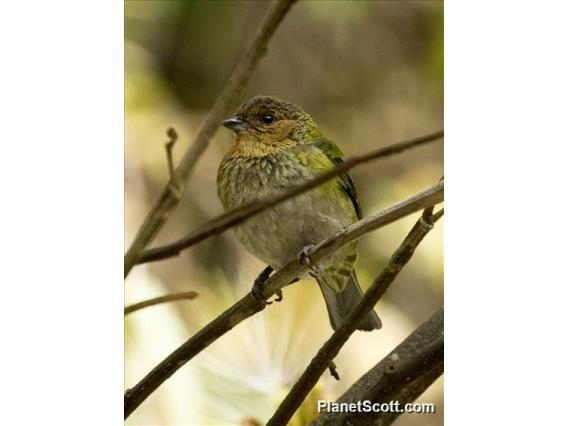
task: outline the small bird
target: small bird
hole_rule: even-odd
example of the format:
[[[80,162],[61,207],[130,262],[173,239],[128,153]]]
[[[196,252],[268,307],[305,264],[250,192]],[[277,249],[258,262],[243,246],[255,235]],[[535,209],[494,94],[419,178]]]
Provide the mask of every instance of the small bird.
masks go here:
[[[229,210],[253,201],[272,197],[315,178],[342,162],[343,154],[336,145],[322,134],[312,117],[295,104],[269,96],[257,96],[240,105],[235,116],[227,119],[223,124],[235,133],[234,142],[218,168],[217,183],[218,196],[225,210]],[[348,174],[343,174],[315,188],[255,216],[235,227],[236,237],[248,251],[276,271],[297,258],[308,263],[310,248],[361,218],[362,214],[353,182]],[[320,264],[310,268],[310,274],[315,277],[323,293],[332,327],[336,331],[363,296],[353,267],[357,258],[357,241],[341,248]],[[368,331],[381,328],[381,321],[373,309],[358,325],[358,329]]]

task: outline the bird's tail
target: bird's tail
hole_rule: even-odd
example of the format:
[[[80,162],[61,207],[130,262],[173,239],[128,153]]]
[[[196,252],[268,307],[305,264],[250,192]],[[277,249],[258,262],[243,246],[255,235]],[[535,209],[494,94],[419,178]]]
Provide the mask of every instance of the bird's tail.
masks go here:
[[[336,292],[327,285],[321,277],[316,278],[323,294],[326,304],[331,324],[334,330],[338,329],[350,313],[361,300],[364,295],[360,287],[354,269],[345,288],[342,292]],[[378,316],[374,310],[371,310],[362,321],[358,324],[357,329],[367,331],[381,328],[382,324]]]

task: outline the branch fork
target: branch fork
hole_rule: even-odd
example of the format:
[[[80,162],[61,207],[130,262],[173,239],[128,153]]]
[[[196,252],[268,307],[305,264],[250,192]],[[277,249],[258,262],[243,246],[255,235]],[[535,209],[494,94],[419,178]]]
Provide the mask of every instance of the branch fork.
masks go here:
[[[252,291],[245,296],[190,338],[153,369],[137,384],[125,394],[125,417],[132,413],[140,404],[181,367],[217,339],[241,322],[261,311],[266,307],[266,303],[260,301],[252,295]],[[311,254],[311,261],[318,262],[339,248],[360,238],[370,232],[411,214],[432,206],[443,201],[444,181],[435,184],[404,200],[363,219],[353,224],[319,244]],[[269,298],[307,271],[307,267],[294,260],[267,278],[262,287],[262,299]],[[383,280],[393,280],[397,272],[390,263],[381,276]],[[344,325],[351,324],[354,332],[357,323],[367,314],[365,310],[357,322],[348,319]],[[322,363],[323,369],[320,374],[328,368],[336,353]],[[373,302],[364,298],[365,308],[371,309],[378,299]],[[407,238],[403,244],[416,247],[421,239],[410,242]],[[422,235],[427,234],[421,224],[419,228]],[[400,256],[397,260],[402,266],[405,262]],[[284,421],[272,424],[287,424]],[[398,250],[393,257],[400,255]],[[349,334],[343,337],[348,338]]]

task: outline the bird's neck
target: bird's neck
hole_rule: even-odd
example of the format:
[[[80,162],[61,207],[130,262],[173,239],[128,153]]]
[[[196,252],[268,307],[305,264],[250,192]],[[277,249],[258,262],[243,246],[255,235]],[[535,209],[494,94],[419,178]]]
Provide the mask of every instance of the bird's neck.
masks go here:
[[[226,158],[240,157],[249,158],[258,158],[277,155],[297,145],[296,143],[290,140],[279,141],[278,143],[260,143],[257,139],[244,137],[236,138],[235,142],[232,146],[227,154]]]

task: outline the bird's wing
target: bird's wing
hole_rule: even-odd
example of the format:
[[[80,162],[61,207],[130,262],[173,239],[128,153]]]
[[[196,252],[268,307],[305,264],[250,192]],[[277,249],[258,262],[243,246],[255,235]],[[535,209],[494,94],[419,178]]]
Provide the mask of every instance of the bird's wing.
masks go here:
[[[333,163],[335,165],[340,165],[343,161],[343,154],[339,148],[330,139],[321,138],[314,141],[314,146],[324,153]],[[341,187],[351,200],[358,218],[361,219],[363,216],[360,204],[359,204],[356,190],[353,182],[349,174],[345,173],[339,176],[341,181]]]

